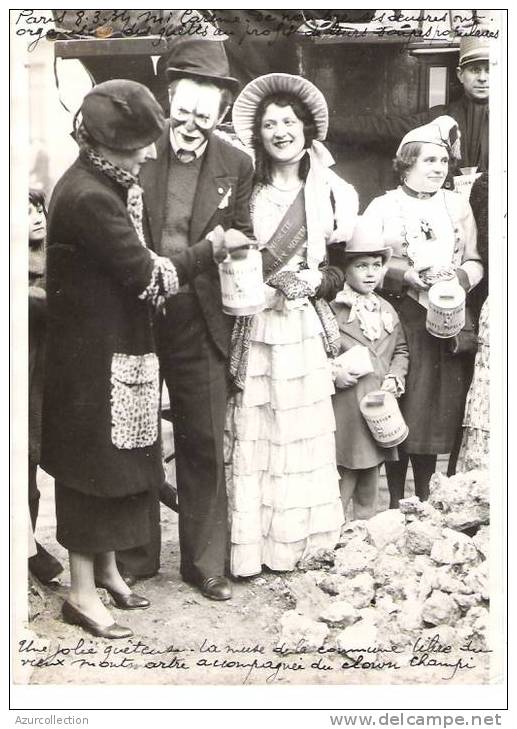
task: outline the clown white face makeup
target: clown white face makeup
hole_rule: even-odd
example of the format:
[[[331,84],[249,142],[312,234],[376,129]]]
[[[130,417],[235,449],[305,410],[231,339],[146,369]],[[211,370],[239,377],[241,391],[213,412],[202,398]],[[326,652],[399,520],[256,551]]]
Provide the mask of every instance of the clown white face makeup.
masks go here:
[[[424,143],[421,148],[419,156],[411,168],[407,170],[405,182],[411,189],[417,192],[424,192],[433,193],[440,189],[446,178],[448,171],[448,166],[449,156],[447,150],[443,146],[430,143]]]
[[[305,140],[303,123],[296,115],[291,106],[282,106],[272,103],[266,107],[261,124],[261,136],[265,151],[276,163],[287,164],[299,159],[304,150]]]
[[[171,131],[178,148],[190,152],[194,152],[203,145],[217,124],[221,116],[221,103],[223,91],[215,85],[209,84],[200,84],[193,80],[184,78],[180,80],[172,89],[170,101],[170,113]]]

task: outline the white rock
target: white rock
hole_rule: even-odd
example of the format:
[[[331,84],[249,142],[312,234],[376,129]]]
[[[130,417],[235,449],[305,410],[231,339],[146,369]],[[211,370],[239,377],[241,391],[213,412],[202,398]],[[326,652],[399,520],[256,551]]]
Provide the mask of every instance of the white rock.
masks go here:
[[[463,592],[474,593],[479,593],[484,600],[489,600],[490,596],[489,593],[490,589],[489,580],[489,566],[487,560],[470,569],[466,569],[462,575],[463,587]]]
[[[379,591],[377,591],[376,598],[376,606],[384,611],[389,614],[394,614],[399,612],[400,608],[400,604],[396,602],[391,595],[387,594],[383,594]]]
[[[433,546],[436,541],[440,539],[442,529],[431,521],[426,521],[416,520],[407,525],[406,532],[406,546],[408,551],[413,554],[430,554]]]
[[[414,496],[409,498],[400,500],[399,503],[399,509],[401,513],[406,514],[420,514],[423,510],[423,502],[416,496]]]
[[[378,556],[378,550],[374,547],[368,544],[359,538],[354,538],[343,549],[339,549],[336,553],[335,570],[339,575],[352,576],[363,572],[373,570],[374,563]]]
[[[458,592],[456,593],[452,593],[451,596],[462,610],[466,612],[473,607],[480,606],[482,605],[482,596],[478,593],[462,593]]]
[[[371,543],[379,550],[383,549],[387,544],[394,543],[403,535],[405,526],[405,520],[404,516],[399,510],[393,509],[389,509],[380,513],[366,521],[366,525],[370,538]]]
[[[351,603],[354,608],[367,608],[371,603],[375,594],[374,580],[370,574],[365,572],[357,575],[345,581],[342,590],[340,590],[340,597],[345,600]]]
[[[485,651],[490,650],[489,641],[490,617],[487,609],[483,607],[473,607],[467,613],[463,619],[459,621],[456,627],[465,645],[469,645],[473,648]]]
[[[482,525],[472,539],[479,553],[487,560],[489,556],[489,548],[490,530],[488,526]]]
[[[319,616],[319,620],[333,627],[345,628],[357,621],[359,617],[357,610],[348,602],[342,600],[331,603],[323,609]]]
[[[442,512],[446,525],[454,529],[461,529],[489,523],[489,487],[488,472],[483,470],[474,470],[467,473],[460,473],[448,478],[439,472],[433,475],[430,485],[430,504]]]
[[[454,625],[460,617],[461,612],[457,604],[449,594],[435,589],[430,596],[423,604],[422,615],[423,621],[431,625],[439,625],[441,624]]]
[[[334,550],[321,548],[309,553],[300,560],[297,564],[297,569],[301,571],[317,570],[330,567],[334,564],[335,554]]]
[[[412,633],[421,630],[423,623],[422,614],[423,606],[421,602],[417,600],[408,601],[406,600],[401,603],[399,612],[397,614],[396,621],[399,628],[403,633]]]
[[[454,647],[458,645],[459,639],[456,629],[449,625],[438,625],[434,627],[422,630],[419,636],[420,640],[419,642],[421,646],[429,645],[436,638],[441,646],[450,646]]]
[[[467,562],[475,562],[478,558],[478,552],[471,538],[463,533],[455,531],[451,529],[444,529],[442,532],[442,538],[433,544],[430,555],[432,560],[441,564],[461,564]]]
[[[288,582],[288,588],[296,603],[296,611],[308,617],[315,619],[328,602],[326,597],[317,584],[318,572],[307,572],[293,575]]]
[[[449,565],[444,565],[434,570],[434,587],[439,590],[450,593],[459,592],[465,592],[464,585],[462,578],[454,571],[454,567],[450,567]]]
[[[357,610],[360,619],[363,624],[370,623],[374,624],[378,627],[384,622],[387,617],[382,611],[375,607],[372,606]]]
[[[346,523],[342,526],[337,548],[345,547],[351,541],[357,539],[364,541],[368,540],[369,535],[365,520],[356,520]]]
[[[347,627],[336,636],[336,647],[338,651],[352,651],[365,650],[377,647],[378,643],[378,628],[371,622],[360,621],[351,626]]]
[[[327,625],[302,615],[293,610],[284,613],[280,619],[281,629],[280,637],[276,646],[286,652],[295,652],[316,650],[323,646],[329,631]]]
[[[337,596],[345,586],[347,580],[341,575],[325,573],[321,575],[317,582],[319,588],[328,595]]]
[[[414,556],[413,565],[414,570],[418,574],[422,574],[428,569],[434,569],[436,565],[430,558],[427,554],[418,554]]]

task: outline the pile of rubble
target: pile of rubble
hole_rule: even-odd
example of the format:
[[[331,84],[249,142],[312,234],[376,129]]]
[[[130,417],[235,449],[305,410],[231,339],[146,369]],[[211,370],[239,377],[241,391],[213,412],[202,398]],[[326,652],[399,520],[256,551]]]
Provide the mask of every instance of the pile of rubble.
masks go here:
[[[366,521],[351,521],[343,527],[340,541],[335,550],[319,550],[298,564],[300,571],[289,579],[288,588],[297,605],[282,615],[279,643],[283,651],[314,650],[326,647],[340,651],[395,645],[405,647],[438,634],[450,645],[470,644],[474,649],[487,650],[489,587],[488,570],[489,524],[489,501],[488,472],[472,471],[449,478],[436,473],[431,481],[429,501],[423,503],[416,497],[400,501],[400,510],[385,511]]]

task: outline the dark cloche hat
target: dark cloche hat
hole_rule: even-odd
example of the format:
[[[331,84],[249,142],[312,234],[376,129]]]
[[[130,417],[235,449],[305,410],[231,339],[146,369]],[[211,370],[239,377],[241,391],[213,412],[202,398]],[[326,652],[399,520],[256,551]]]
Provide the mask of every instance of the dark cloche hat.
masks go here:
[[[167,59],[166,75],[168,83],[178,78],[206,79],[221,87],[227,88],[234,93],[238,90],[240,83],[236,78],[229,76],[229,63],[223,42],[219,41],[206,39],[180,38],[175,43]]]
[[[113,150],[132,151],[145,147],[157,140],[165,126],[165,120],[161,106],[147,87],[135,81],[122,79],[114,79],[96,85],[84,98],[81,109],[84,127],[90,136],[97,142]]]

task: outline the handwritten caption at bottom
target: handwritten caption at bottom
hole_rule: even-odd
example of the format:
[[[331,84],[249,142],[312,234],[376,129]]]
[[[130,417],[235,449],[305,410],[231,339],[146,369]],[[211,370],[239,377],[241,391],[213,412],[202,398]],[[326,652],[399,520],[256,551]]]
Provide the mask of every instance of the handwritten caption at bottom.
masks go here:
[[[221,645],[206,639],[194,647],[162,646],[151,645],[141,640],[129,640],[122,643],[109,643],[80,638],[72,643],[56,643],[35,639],[19,641],[17,653],[20,665],[35,669],[97,669],[102,672],[108,669],[119,669],[131,671],[163,671],[184,674],[190,671],[222,672],[226,674],[238,674],[238,680],[245,684],[251,680],[272,683],[280,680],[288,682],[293,674],[303,672],[341,673],[345,675],[356,671],[383,672],[405,670],[405,674],[431,668],[441,680],[452,680],[460,674],[468,673],[477,667],[482,654],[491,652],[474,647],[469,641],[457,648],[442,642],[437,634],[433,638],[418,639],[410,646],[367,646],[346,651],[329,648],[311,649],[301,640],[295,651],[283,645],[268,649],[263,644],[235,645],[227,643]]]

